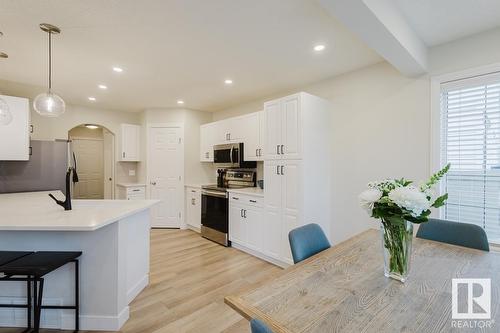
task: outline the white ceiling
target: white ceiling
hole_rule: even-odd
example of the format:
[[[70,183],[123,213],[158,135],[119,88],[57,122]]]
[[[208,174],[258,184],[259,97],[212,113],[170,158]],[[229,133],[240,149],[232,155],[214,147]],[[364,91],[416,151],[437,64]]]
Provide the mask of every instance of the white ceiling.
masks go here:
[[[500,0],[391,0],[406,18],[415,31],[428,46],[434,46],[485,31],[500,26]]]
[[[185,107],[202,110],[213,111],[294,88],[381,61],[380,57],[323,10],[314,0],[87,0],[0,0],[0,30],[5,34],[0,40],[0,50],[9,54],[9,59],[0,61],[0,79],[30,85],[42,86],[46,84],[47,36],[39,30],[38,24],[44,22],[54,24],[62,28],[62,34],[53,38],[54,88],[68,103],[131,111],[155,107],[175,107],[178,99],[185,100]],[[320,55],[311,50],[316,43],[324,43],[327,47]],[[113,66],[124,67],[124,72],[119,74],[112,71]],[[227,78],[233,79],[234,85],[228,88],[223,82]],[[104,92],[97,88],[97,84],[105,84],[110,88]],[[87,100],[87,96],[96,96],[97,102],[92,103]]]

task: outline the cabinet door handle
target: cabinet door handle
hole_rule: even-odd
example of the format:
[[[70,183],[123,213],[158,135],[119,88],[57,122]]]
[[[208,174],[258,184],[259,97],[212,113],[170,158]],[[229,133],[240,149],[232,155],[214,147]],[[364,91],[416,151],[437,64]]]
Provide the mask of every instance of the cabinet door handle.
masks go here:
[[[196,193],[196,190],[191,190],[192,193]]]
[[[228,133],[229,140],[231,140],[231,133]]]
[[[250,202],[254,203],[258,202],[255,200],[249,200]]]
[[[125,152],[122,153],[123,158],[125,158]]]
[[[280,168],[279,164],[276,168],[276,174],[279,175],[280,173],[279,172]]]
[[[34,128],[33,125],[30,125],[30,133],[33,133],[34,132]]]
[[[195,200],[193,197],[191,201],[192,205],[195,205]]]
[[[244,210],[243,211],[243,215],[244,213],[243,217],[246,219],[247,218],[246,213],[248,211]]]
[[[243,217],[244,217],[243,214],[243,209],[240,209],[240,216]]]
[[[284,145],[281,145],[281,154],[284,154]]]
[[[238,197],[232,197],[232,199],[236,200],[240,200],[239,199]]]
[[[277,149],[276,149],[278,156],[280,154],[279,145],[276,146]]]
[[[281,175],[284,175],[284,167],[282,164],[281,169]]]

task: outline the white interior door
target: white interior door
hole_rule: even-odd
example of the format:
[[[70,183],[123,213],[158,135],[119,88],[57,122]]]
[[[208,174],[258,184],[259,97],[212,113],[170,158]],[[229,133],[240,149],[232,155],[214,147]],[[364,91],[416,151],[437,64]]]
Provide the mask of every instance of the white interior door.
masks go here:
[[[103,199],[104,195],[103,176],[104,178],[103,165],[103,140],[99,139],[84,139],[72,138],[72,144],[73,152],[75,153],[77,162],[77,170],[79,178],[79,182],[74,185],[73,197],[79,199]]]
[[[152,210],[152,227],[176,228],[180,228],[183,209],[184,189],[183,179],[184,167],[183,132],[181,127],[149,127],[148,160],[148,174],[150,193],[150,198],[160,200],[160,203],[154,206]]]
[[[114,147],[114,135],[110,132],[106,130],[103,130],[103,152],[104,176],[103,180],[104,184],[104,199],[114,199],[114,160],[115,156]]]

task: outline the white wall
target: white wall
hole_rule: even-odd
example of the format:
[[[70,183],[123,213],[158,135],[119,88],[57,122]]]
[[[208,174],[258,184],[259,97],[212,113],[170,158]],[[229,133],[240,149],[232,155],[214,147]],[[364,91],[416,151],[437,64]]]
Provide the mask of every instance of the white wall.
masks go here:
[[[301,90],[330,100],[332,104],[332,128],[333,146],[332,151],[333,167],[331,171],[333,176],[333,216],[331,236],[334,243],[345,239],[370,227],[378,227],[377,222],[369,217],[359,207],[357,197],[369,181],[389,177],[406,177],[414,179],[423,179],[429,175],[429,81],[427,77],[412,79],[403,76],[387,63],[382,63],[367,68],[302,88]],[[264,101],[274,97],[272,97],[215,113],[214,120],[260,110]]]
[[[141,122],[143,127],[143,136],[142,140],[143,146],[142,152],[146,153],[146,136],[148,124],[159,123],[183,123],[185,136],[184,140],[185,154],[185,184],[203,184],[215,182],[215,175],[212,163],[200,163],[200,132],[199,125],[212,121],[212,113],[180,108],[176,109],[151,109],[144,111]],[[142,181],[146,181],[146,163],[142,163],[140,168],[139,177]],[[144,153],[143,160],[146,161],[146,156]]]

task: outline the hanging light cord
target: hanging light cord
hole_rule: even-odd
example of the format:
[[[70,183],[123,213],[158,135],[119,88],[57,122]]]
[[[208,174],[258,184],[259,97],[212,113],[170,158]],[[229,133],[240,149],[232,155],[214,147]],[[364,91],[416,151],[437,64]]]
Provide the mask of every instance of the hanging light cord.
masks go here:
[[[52,34],[49,30],[48,35],[48,54],[49,52],[48,67],[49,71],[48,76],[48,80],[49,94],[51,91],[51,81],[52,77],[51,70],[52,69],[51,62],[51,36]]]

